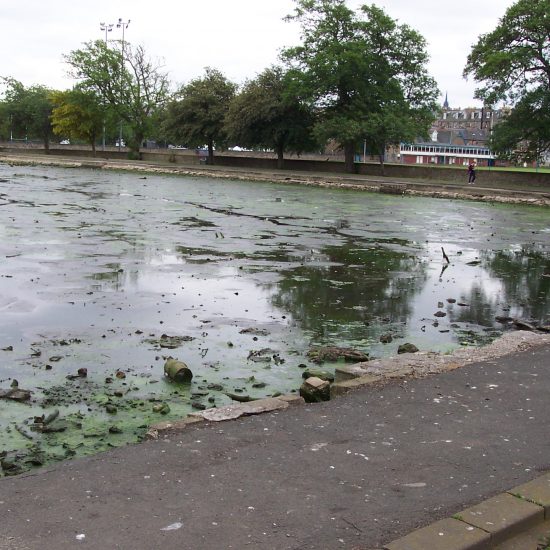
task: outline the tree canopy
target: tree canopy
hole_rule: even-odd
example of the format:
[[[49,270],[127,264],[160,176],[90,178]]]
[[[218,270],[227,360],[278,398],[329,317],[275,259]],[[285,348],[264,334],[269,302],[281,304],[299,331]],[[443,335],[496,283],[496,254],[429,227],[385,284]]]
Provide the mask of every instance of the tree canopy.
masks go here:
[[[206,67],[204,76],[193,80],[179,90],[175,98],[168,106],[164,122],[166,135],[172,140],[191,147],[197,147],[207,144],[209,163],[214,164],[214,146],[224,148],[227,143],[227,134],[225,126],[225,118],[236,92],[237,86],[231,82],[218,70]]]
[[[295,13],[288,18],[299,21],[302,28],[301,45],[284,51],[282,56],[290,65],[296,95],[313,100],[321,115],[314,128],[319,139],[336,141],[344,147],[347,171],[354,171],[354,154],[360,143],[366,140],[371,149],[379,153],[389,145],[412,139],[427,132],[436,110],[437,86],[427,72],[426,42],[421,35],[406,25],[400,25],[374,5],[363,5],[357,13],[346,6],[345,0],[296,0]]]
[[[280,67],[272,67],[263,71],[256,79],[249,81],[231,103],[226,119],[227,129],[230,139],[236,143],[245,147],[273,149],[277,154],[279,168],[283,167],[284,152],[301,152],[315,149],[317,144],[312,135],[314,117],[311,108],[291,93],[284,70]]]
[[[36,85],[27,88],[20,82],[12,78],[4,78],[6,89],[4,96],[4,115],[9,117],[11,128],[14,134],[28,138],[37,138],[43,141],[45,150],[49,151],[49,143],[53,134],[50,119],[53,106],[50,98],[52,91],[44,86]]]
[[[476,96],[487,104],[492,105],[499,101],[504,101],[513,107],[511,115],[495,127],[491,141],[491,146],[499,156],[520,160],[535,160],[550,147],[550,0],[519,0],[508,9],[492,32],[480,36],[477,43],[473,46],[464,71],[464,77],[472,75],[475,80],[483,85],[476,90]]]
[[[78,88],[72,90],[54,92],[51,97],[54,106],[51,117],[54,133],[60,136],[87,141],[91,145],[95,157],[97,138],[103,130],[105,122],[105,110],[100,99],[94,91],[85,91]]]
[[[80,81],[80,88],[94,93],[112,107],[118,116],[127,123],[130,133],[127,137],[131,150],[137,153],[141,144],[151,127],[151,121],[156,112],[164,106],[169,96],[169,81],[159,64],[150,60],[141,46],[134,47],[126,42],[124,46],[125,54],[109,47],[104,41],[87,42],[82,49],[73,51],[64,58],[71,68],[70,74]]]

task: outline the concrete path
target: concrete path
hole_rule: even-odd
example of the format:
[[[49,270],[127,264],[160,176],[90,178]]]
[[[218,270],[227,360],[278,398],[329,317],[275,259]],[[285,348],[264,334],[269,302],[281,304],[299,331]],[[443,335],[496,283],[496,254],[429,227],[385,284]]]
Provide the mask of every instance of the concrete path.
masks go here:
[[[205,550],[255,548],[264,549],[377,549],[417,528],[450,515],[550,471],[550,344],[490,362],[475,364],[430,378],[393,382],[383,387],[366,388],[324,404],[295,406],[283,411],[221,423],[201,423],[157,440],[10,478],[0,479],[0,548],[54,550],[79,548],[110,549],[176,549]]]

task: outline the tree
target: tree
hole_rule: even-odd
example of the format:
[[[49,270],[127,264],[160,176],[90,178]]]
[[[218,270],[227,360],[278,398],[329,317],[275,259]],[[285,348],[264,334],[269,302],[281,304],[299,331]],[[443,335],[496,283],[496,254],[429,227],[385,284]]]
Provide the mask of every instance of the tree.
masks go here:
[[[490,146],[501,156],[518,161],[538,159],[543,151],[550,149],[550,0],[519,0],[508,9],[492,32],[481,35],[469,54],[464,71],[464,77],[470,76],[483,85],[476,90],[476,96],[490,106],[500,101],[506,102],[513,107],[511,115],[495,127]]]
[[[94,91],[87,91],[77,88],[72,90],[52,93],[52,101],[54,106],[51,117],[53,128],[55,134],[73,139],[81,139],[87,141],[92,147],[94,157],[96,153],[96,141],[103,129],[105,121],[105,110],[100,99]]]
[[[206,68],[204,77],[195,79],[182,87],[176,95],[176,99],[169,104],[165,119],[165,129],[168,136],[174,141],[185,144],[191,147],[196,147],[207,144],[209,164],[214,164],[214,145],[223,148],[227,142],[227,134],[225,128],[225,118],[236,92],[237,86],[231,82],[218,70],[211,68]]]
[[[27,138],[37,138],[43,141],[46,153],[49,153],[49,143],[53,134],[50,119],[53,106],[50,98],[53,91],[43,86],[37,85],[26,88],[22,83],[12,78],[5,78],[4,82],[6,86],[4,112],[11,122],[11,129],[17,135],[23,135]]]
[[[333,139],[344,148],[347,172],[355,171],[354,158],[356,149],[365,139],[378,153],[387,146],[426,133],[435,111],[438,92],[435,82],[426,71],[427,58],[425,38],[406,25],[399,25],[376,6],[363,5],[357,14],[347,7],[344,0],[296,0],[295,14],[288,18],[301,22],[302,29],[302,45],[284,50],[283,57],[291,65],[296,94],[312,99],[322,114],[315,128],[316,135],[324,140]]]
[[[232,101],[226,119],[228,133],[231,140],[240,145],[252,148],[257,147],[274,149],[277,154],[278,168],[283,169],[284,151],[299,153],[315,149],[316,143],[312,135],[314,117],[311,109],[303,102],[290,93],[284,71],[280,66],[267,69],[254,80],[247,82],[241,92]]]
[[[94,93],[112,107],[119,118],[128,124],[130,132],[127,140],[133,155],[139,154],[139,148],[151,127],[151,121],[157,111],[163,108],[169,96],[169,82],[166,74],[162,72],[159,64],[148,59],[142,46],[133,48],[129,43],[124,43],[126,53],[123,60],[122,53],[109,47],[102,41],[88,42],[83,49],[73,51],[64,58],[71,68],[71,75],[80,81],[80,88]]]

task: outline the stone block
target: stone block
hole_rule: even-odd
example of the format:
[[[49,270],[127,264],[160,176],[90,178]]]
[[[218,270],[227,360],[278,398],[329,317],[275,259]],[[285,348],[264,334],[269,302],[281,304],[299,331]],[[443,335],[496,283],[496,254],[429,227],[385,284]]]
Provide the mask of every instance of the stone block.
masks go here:
[[[486,550],[490,542],[490,535],[485,531],[467,524],[461,521],[450,518],[447,518],[415,531],[404,537],[389,544],[384,547],[385,550]]]
[[[308,403],[313,403],[326,401],[330,400],[330,383],[319,378],[315,377],[310,377],[304,381],[299,390],[301,397]]]
[[[351,391],[365,387],[376,382],[381,378],[373,375],[363,375],[363,376],[345,381],[336,383],[331,386],[330,390],[331,394],[331,398],[343,395]]]
[[[522,498],[543,507],[545,511],[545,519],[550,519],[550,474],[546,474],[535,479],[535,480],[511,489],[508,493]]]
[[[460,519],[469,524],[489,532],[493,544],[497,544],[511,537],[544,521],[544,508],[506,493],[503,493],[459,513]]]
[[[325,387],[330,383],[318,377],[310,377],[305,380],[305,384],[315,389],[321,389]]]

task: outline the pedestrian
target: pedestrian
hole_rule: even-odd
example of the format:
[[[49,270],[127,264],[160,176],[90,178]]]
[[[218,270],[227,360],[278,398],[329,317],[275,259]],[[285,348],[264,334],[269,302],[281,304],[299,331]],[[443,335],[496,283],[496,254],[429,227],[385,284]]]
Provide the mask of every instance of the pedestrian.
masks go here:
[[[468,184],[474,184],[476,179],[476,169],[475,171],[476,166],[474,162],[470,162],[468,166],[468,176],[469,174],[468,180]]]

